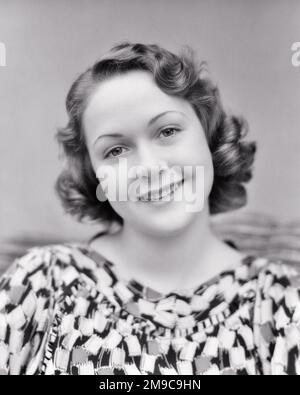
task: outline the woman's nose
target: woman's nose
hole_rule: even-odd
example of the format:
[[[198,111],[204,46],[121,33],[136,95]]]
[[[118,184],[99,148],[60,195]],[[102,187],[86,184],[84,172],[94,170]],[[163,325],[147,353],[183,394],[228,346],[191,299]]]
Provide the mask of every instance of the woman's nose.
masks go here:
[[[168,168],[166,160],[159,155],[155,151],[149,144],[144,144],[139,146],[138,153],[139,156],[137,173],[139,177],[144,176],[151,177],[149,176],[155,177],[161,173]]]

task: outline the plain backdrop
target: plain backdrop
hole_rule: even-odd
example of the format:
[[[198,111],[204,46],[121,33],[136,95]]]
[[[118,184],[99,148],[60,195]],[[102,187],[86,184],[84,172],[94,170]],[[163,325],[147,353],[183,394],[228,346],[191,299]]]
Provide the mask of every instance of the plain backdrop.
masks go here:
[[[300,42],[300,0],[294,0],[129,0],[0,0],[0,42],[5,44],[7,55],[6,67],[0,68],[0,240],[26,234],[48,234],[58,237],[82,239],[94,233],[98,226],[82,225],[63,213],[60,203],[54,192],[54,182],[59,173],[61,166],[58,156],[58,149],[54,136],[58,127],[66,123],[65,96],[75,77],[89,66],[113,45],[124,40],[147,43],[157,43],[175,52],[187,43],[196,50],[199,60],[207,60],[212,78],[218,83],[225,106],[233,112],[244,115],[248,120],[250,129],[249,138],[257,140],[258,146],[254,177],[248,187],[248,205],[244,210],[257,211],[276,216],[280,221],[300,220],[300,110],[300,67],[294,67],[291,62],[293,42]]]

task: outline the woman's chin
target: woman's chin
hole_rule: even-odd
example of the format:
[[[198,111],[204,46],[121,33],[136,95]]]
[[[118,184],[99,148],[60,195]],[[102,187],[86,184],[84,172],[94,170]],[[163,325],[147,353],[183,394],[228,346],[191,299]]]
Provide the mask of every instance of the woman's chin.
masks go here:
[[[175,212],[170,212],[164,215],[143,215],[143,217],[139,218],[137,222],[139,223],[139,228],[149,234],[167,236],[174,234],[179,233],[185,229],[192,221],[193,217],[193,213],[182,211]]]

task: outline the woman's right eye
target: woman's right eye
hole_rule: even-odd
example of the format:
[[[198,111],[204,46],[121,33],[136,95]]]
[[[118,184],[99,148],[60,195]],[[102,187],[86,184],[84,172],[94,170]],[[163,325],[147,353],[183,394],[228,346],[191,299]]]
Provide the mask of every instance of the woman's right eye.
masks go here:
[[[124,147],[114,147],[114,148],[110,150],[105,154],[104,158],[107,158],[112,156],[115,157],[119,156],[121,154],[120,150]],[[117,154],[112,154],[115,153]]]

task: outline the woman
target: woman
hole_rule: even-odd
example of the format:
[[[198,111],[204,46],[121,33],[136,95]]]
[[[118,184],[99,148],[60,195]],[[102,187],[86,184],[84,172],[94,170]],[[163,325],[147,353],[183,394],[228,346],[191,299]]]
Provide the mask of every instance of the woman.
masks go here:
[[[71,243],[33,248],[15,262],[0,282],[0,369],[3,374],[115,374],[300,374],[299,344],[300,336],[299,270],[281,262],[243,254],[229,241],[220,240],[211,229],[209,216],[243,207],[246,203],[245,183],[251,179],[256,143],[243,141],[247,131],[245,121],[224,111],[217,88],[203,75],[204,63],[198,65],[191,50],[176,55],[158,46],[124,42],[114,47],[76,80],[68,93],[66,104],[69,120],[67,126],[59,130],[57,137],[63,148],[67,160],[65,169],[57,181],[56,189],[66,211],[81,220],[86,219],[106,225],[106,230],[84,243]]]

